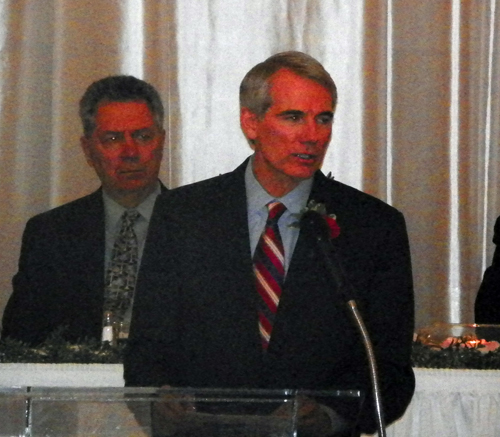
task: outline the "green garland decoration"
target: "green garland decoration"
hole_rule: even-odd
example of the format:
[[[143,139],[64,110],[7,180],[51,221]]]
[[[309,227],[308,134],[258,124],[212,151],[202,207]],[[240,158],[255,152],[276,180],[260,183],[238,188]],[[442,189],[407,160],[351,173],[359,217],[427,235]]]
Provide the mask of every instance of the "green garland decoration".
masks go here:
[[[0,341],[0,363],[69,363],[92,364],[119,364],[123,362],[124,345],[112,346],[108,343],[102,343],[96,340],[86,340],[76,344],[66,341],[63,337],[62,332],[56,332],[43,343],[35,347],[31,347],[22,342],[8,338]]]
[[[493,370],[500,370],[500,348],[494,351],[485,353],[476,348],[463,348],[458,345],[445,348],[436,348],[430,347],[419,342],[414,342],[412,349],[412,367],[429,368],[466,369]]]
[[[123,357],[124,345],[112,346],[107,343],[102,344],[96,340],[88,340],[75,344],[66,341],[60,333],[55,333],[43,343],[36,347],[31,347],[19,341],[11,339],[0,340],[0,363],[66,363],[95,364],[123,364]],[[462,348],[453,346],[443,349],[429,347],[417,341],[412,344],[412,367],[431,368],[500,370],[500,348],[494,351],[485,353],[481,352],[476,348]]]

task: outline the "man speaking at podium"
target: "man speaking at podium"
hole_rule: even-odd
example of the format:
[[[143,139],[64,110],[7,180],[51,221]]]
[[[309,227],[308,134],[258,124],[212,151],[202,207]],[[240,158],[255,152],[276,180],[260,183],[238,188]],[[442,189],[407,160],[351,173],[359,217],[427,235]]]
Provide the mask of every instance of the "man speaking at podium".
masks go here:
[[[376,426],[368,364],[362,341],[348,309],[329,276],[315,239],[300,230],[300,214],[306,206],[321,212],[331,227],[331,241],[340,257],[347,277],[355,291],[355,298],[373,341],[379,372],[386,423],[390,423],[403,414],[413,394],[414,380],[410,359],[414,315],[411,264],[405,222],[402,213],[381,201],[323,175],[320,169],[330,141],[337,94],[334,81],[319,62],[300,51],[275,54],[249,71],[240,86],[240,124],[255,153],[233,172],[171,191],[159,197],[150,230],[151,240],[144,253],[125,364],[125,379],[128,386],[148,386],[253,388],[354,389],[363,390],[367,396],[359,421],[359,432],[375,432]],[[338,414],[349,422],[357,412],[336,410],[312,402],[304,413],[322,423]],[[310,435],[330,435],[332,430],[314,432]]]

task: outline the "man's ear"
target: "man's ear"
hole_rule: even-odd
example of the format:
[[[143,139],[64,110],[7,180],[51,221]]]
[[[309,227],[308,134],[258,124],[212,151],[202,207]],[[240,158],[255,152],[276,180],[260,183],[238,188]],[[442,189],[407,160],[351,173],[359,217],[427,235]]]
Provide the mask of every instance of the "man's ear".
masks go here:
[[[257,129],[259,121],[258,116],[245,107],[240,109],[240,123],[242,130],[247,138],[247,139],[251,141],[256,139],[257,135]]]
[[[80,139],[80,144],[84,154],[87,162],[89,166],[93,167],[93,163],[91,151],[90,139],[84,136],[83,135]]]

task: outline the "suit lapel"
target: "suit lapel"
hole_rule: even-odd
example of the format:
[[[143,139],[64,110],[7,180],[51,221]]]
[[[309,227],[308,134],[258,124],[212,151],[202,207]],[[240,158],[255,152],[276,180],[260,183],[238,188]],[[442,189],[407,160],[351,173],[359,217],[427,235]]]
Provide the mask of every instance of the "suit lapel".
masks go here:
[[[297,276],[305,275],[309,277],[314,270],[314,266],[317,262],[315,248],[311,241],[300,231],[297,242],[290,264],[285,284],[285,289],[287,289],[297,280]],[[325,184],[328,180],[319,170],[315,175],[313,184],[308,201],[314,200],[320,203],[325,203],[327,206],[327,213],[334,213],[329,210],[331,207],[331,200],[333,193],[329,192]]]
[[[345,310],[341,302],[337,301],[335,293],[321,261],[318,257],[318,252],[314,241],[307,236],[300,232],[286,278],[282,297],[279,306],[270,346],[270,350],[284,350],[284,344],[288,348],[299,343],[304,332],[303,341],[306,345],[307,341],[305,335],[309,326],[311,329],[310,336],[315,329],[313,320],[318,318],[323,311],[328,307],[331,314],[331,318],[339,320],[344,316]],[[317,171],[309,199],[326,204],[328,213],[335,213],[335,196],[328,180],[322,173]],[[301,330],[300,324],[306,328]]]
[[[104,207],[101,190],[99,190],[89,196],[83,209],[78,212],[79,216],[79,234],[74,235],[74,242],[73,246],[79,261],[78,265],[84,266],[81,270],[81,279],[86,285],[81,289],[87,289],[89,293],[87,297],[92,304],[88,306],[98,309],[99,318],[102,312],[102,308],[104,289],[104,263],[105,241]]]
[[[177,244],[187,244],[182,263],[187,272],[180,287],[185,319],[195,321],[186,323],[182,338],[187,355],[203,360],[211,360],[210,356],[217,356],[213,360],[213,373],[216,380],[230,368],[232,373],[224,375],[226,380],[259,382],[258,371],[261,367],[262,350],[259,337],[256,306],[256,295],[250,250],[244,175],[246,162],[235,171],[206,182],[199,187],[195,184],[191,192],[189,205],[184,209],[181,204],[183,196],[190,188],[180,189],[178,199],[176,190],[172,190],[173,196],[169,201],[173,222],[175,205],[182,209],[181,220],[178,224],[180,240]],[[195,381],[201,380],[205,381],[206,375],[199,375],[196,369],[189,367]],[[210,338],[204,328],[210,326]]]
[[[237,294],[238,298],[242,300],[244,305],[255,308],[256,302],[256,298],[255,293],[248,291],[254,289],[254,281],[249,239],[246,192],[244,176],[247,160],[233,172],[232,172],[224,182],[228,186],[221,188],[220,192],[225,194],[220,199],[220,210],[216,212],[216,216],[215,220],[224,228],[223,252],[227,254],[225,259],[226,269],[234,274],[234,283],[241,284],[240,290]]]

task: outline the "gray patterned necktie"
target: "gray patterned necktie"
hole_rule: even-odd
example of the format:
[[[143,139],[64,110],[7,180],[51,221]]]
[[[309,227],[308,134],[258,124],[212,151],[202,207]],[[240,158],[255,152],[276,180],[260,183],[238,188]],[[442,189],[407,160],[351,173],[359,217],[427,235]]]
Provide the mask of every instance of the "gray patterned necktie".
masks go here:
[[[112,251],[111,259],[106,273],[105,284],[105,292],[104,311],[111,311],[116,320],[122,320],[127,310],[132,303],[137,275],[138,259],[138,244],[136,235],[134,229],[134,223],[141,215],[135,210],[126,210],[121,217],[121,228],[114,244]]]

